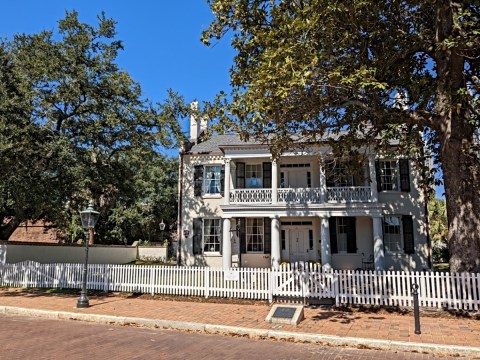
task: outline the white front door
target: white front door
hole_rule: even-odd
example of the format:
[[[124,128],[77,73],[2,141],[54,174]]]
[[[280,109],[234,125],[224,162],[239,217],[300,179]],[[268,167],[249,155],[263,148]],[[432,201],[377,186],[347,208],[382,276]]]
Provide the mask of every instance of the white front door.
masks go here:
[[[290,229],[289,232],[290,255],[289,258],[290,262],[303,261],[308,260],[308,253],[307,255],[309,241],[308,238],[308,229]]]
[[[306,188],[307,186],[307,172],[302,170],[299,170],[295,171],[293,170],[288,172],[288,186],[285,187],[298,188]]]

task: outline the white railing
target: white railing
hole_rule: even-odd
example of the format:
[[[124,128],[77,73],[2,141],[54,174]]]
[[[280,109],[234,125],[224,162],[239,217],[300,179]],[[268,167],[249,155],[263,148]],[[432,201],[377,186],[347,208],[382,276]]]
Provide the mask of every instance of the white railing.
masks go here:
[[[297,203],[301,204],[310,203],[322,203],[321,196],[321,192],[320,188],[282,188],[278,190],[278,203]]]
[[[310,203],[315,204],[322,203],[321,188],[279,188],[277,192],[278,203],[297,204],[303,204]],[[356,202],[371,202],[371,187],[336,187],[334,188],[327,188],[326,199],[327,202],[345,203]],[[272,189],[260,189],[234,189],[230,191],[230,203],[272,203]]]
[[[350,203],[351,202],[371,202],[372,197],[371,194],[371,187],[333,187],[331,188],[327,188],[327,201],[330,202]]]
[[[87,287],[94,290],[150,293],[189,296],[222,297],[271,300],[275,297],[318,298],[333,298],[337,306],[341,304],[356,304],[413,307],[413,299],[411,288],[414,283],[419,285],[419,306],[465,310],[480,310],[480,273],[414,272],[388,271],[384,272],[364,271],[322,271],[319,264],[297,263],[283,265],[277,270],[254,268],[242,268],[225,271],[219,268],[119,265],[89,265]],[[21,287],[81,288],[83,264],[41,264],[28,261],[15,264],[0,264],[0,286]]]
[[[230,191],[230,203],[271,203],[272,199],[272,189],[255,188],[253,189],[234,189]]]

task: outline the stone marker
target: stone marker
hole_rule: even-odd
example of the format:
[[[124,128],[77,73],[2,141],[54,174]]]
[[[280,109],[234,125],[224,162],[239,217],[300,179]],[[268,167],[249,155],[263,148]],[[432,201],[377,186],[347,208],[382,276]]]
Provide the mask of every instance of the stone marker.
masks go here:
[[[304,318],[304,309],[303,305],[292,305],[274,304],[271,309],[265,320],[266,322],[283,324],[296,325]]]

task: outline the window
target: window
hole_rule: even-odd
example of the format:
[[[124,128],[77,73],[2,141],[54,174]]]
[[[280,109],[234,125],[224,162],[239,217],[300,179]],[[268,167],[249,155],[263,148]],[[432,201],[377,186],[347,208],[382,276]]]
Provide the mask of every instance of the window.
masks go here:
[[[355,217],[330,217],[329,221],[330,235],[330,245],[332,253],[357,253],[356,236],[356,221]]]
[[[204,194],[220,194],[221,188],[221,171],[222,167],[218,165],[219,166],[205,166],[204,187]]]
[[[410,175],[408,159],[401,159],[399,160],[384,160],[376,161],[376,171],[378,191],[401,191],[410,192]]]
[[[246,182],[247,182],[246,187],[249,188],[261,188],[263,187],[262,183],[262,165],[260,164],[246,164],[245,168]]]
[[[383,223],[384,245],[385,251],[390,252],[401,252],[401,222],[399,217],[395,216],[387,216],[383,218]]]
[[[403,240],[403,252],[406,254],[411,254],[415,252],[414,233],[414,228],[413,217],[409,215],[404,215],[402,216],[385,216],[383,219],[383,231],[384,247],[386,252],[390,252],[397,253],[402,251],[402,238]]]
[[[326,166],[326,175],[327,187],[345,187],[356,186],[358,182],[353,173],[352,165],[349,166],[345,161],[329,161]]]
[[[259,252],[264,253],[264,218],[247,218],[246,228],[247,248],[246,247],[247,252]]]
[[[204,219],[203,224],[203,252],[220,252],[221,236],[221,219]]]
[[[397,162],[395,161],[385,160],[379,162],[380,179],[381,189],[383,191],[394,190],[398,190],[398,179]]]
[[[224,165],[194,165],[194,196],[210,195],[214,195],[218,194],[223,196],[224,186]]]

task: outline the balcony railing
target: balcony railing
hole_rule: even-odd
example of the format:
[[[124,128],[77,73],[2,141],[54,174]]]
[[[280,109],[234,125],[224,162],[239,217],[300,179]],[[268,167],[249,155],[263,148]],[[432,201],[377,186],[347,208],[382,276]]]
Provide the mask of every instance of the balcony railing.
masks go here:
[[[272,189],[254,188],[256,189],[235,189],[230,191],[230,203],[272,203]]]
[[[371,187],[335,187],[333,188],[327,188],[327,202],[339,203],[362,202],[371,202]]]
[[[343,203],[368,202],[372,202],[371,187],[336,187],[334,188],[327,188],[326,197],[325,201],[331,203]],[[305,204],[309,203],[316,204],[322,203],[321,188],[281,188],[277,190],[277,201],[281,204]],[[256,189],[234,189],[230,191],[230,203],[260,203],[267,204],[272,203],[272,189],[254,188]]]

